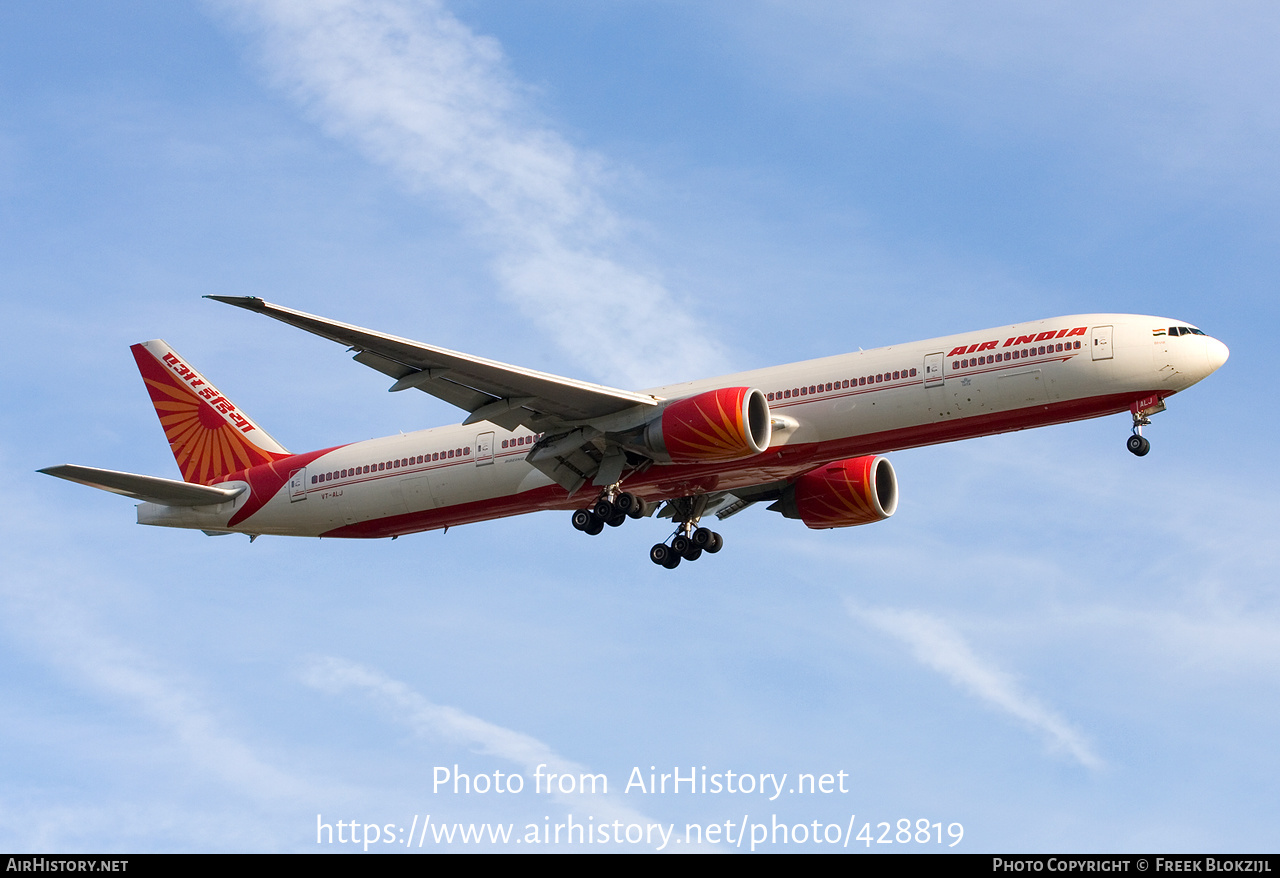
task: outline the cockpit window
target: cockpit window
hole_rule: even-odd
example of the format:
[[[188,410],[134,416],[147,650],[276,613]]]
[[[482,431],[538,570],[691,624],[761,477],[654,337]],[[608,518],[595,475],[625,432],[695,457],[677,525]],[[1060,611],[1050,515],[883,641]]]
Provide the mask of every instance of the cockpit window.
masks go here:
[[[1204,332],[1196,328],[1185,326],[1173,326],[1168,329],[1168,336],[1178,336],[1191,334],[1205,336]]]

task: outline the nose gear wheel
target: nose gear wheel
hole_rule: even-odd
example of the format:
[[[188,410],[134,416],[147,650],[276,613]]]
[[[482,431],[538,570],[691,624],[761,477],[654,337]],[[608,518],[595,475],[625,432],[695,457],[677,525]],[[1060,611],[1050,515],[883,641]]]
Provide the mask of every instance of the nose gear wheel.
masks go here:
[[[1126,441],[1126,448],[1134,455],[1140,457],[1145,456],[1150,450],[1150,442],[1142,434],[1142,427],[1151,425],[1150,418],[1138,412],[1134,412],[1132,434]]]

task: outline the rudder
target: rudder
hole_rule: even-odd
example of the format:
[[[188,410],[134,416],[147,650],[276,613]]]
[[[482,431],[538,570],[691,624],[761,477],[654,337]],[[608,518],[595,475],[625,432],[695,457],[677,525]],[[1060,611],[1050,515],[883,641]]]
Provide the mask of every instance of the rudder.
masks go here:
[[[188,364],[161,339],[134,344],[131,349],[184,480],[196,484],[211,484],[234,472],[289,456],[288,452],[255,422],[233,404],[196,370]]]

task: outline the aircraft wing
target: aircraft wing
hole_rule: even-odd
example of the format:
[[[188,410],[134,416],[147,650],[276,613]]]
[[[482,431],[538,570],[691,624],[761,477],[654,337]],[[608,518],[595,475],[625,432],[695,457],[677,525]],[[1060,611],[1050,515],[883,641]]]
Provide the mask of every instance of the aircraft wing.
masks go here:
[[[238,488],[223,488],[189,483],[175,480],[75,465],[61,465],[38,470],[42,473],[143,501],[169,506],[188,507],[213,505],[226,502],[236,497],[247,488],[243,485]]]
[[[359,351],[353,359],[396,379],[390,391],[416,388],[470,412],[464,423],[491,421],[509,429],[522,424],[535,429],[555,422],[570,424],[594,420],[638,406],[655,406],[659,401],[655,397],[566,378],[485,359],[327,319],[266,302],[256,297],[206,296],[211,299],[265,315]]]

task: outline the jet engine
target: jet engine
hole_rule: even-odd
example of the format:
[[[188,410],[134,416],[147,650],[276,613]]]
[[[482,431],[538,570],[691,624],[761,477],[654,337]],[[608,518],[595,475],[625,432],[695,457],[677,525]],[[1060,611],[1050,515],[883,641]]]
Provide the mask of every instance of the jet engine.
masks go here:
[[[802,475],[786,488],[782,497],[769,508],[778,511],[785,517],[802,520],[809,528],[820,529],[861,525],[884,520],[895,514],[898,498],[898,489],[894,469],[887,458],[880,456],[866,456],[838,461],[821,466]]]
[[[756,388],[736,387],[712,390],[670,403],[663,409],[662,413],[644,428],[643,445],[659,459],[682,463],[733,461],[758,454],[767,449],[771,438],[771,422],[768,403],[763,392]]]

